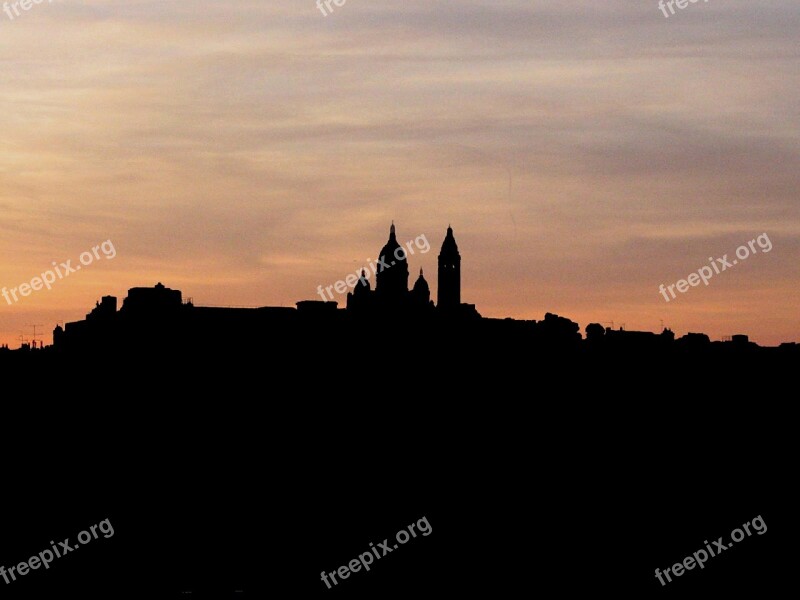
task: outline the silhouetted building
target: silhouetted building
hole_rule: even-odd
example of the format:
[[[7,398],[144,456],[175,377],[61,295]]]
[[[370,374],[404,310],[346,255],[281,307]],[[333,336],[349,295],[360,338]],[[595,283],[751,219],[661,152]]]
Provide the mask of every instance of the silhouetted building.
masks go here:
[[[583,352],[593,361],[606,354],[616,357],[655,356],[719,353],[755,353],[762,350],[745,335],[735,335],[730,342],[711,342],[706,334],[689,333],[677,340],[672,330],[665,328],[661,333],[615,330],[593,322],[586,327],[586,341],[582,339],[578,323],[548,312],[542,321],[483,318],[472,304],[461,303],[461,258],[452,227],[448,227],[438,258],[438,304],[431,301],[431,290],[421,268],[412,289],[408,289],[409,266],[405,250],[398,242],[393,222],[388,241],[380,251],[376,285],[372,290],[365,269],[347,297],[346,310],[333,301],[301,300],[293,307],[228,308],[222,307],[199,307],[183,300],[182,292],[162,285],[131,288],[118,311],[116,297],[104,295],[84,320],[55,327],[53,335],[55,351],[85,351],[108,353],[131,350],[135,356],[150,356],[150,350],[180,348],[190,352],[238,352],[260,357],[265,348],[289,357],[307,357],[335,341],[338,354],[348,359],[370,360],[376,348],[382,348],[388,338],[395,344],[435,343],[447,339],[449,357],[464,361],[485,352],[494,360],[513,365],[532,353]],[[797,355],[800,346],[783,344],[780,351]]]
[[[420,268],[419,276],[415,283],[411,292],[412,302],[415,307],[425,308],[432,305],[430,298],[430,289],[428,284],[424,277],[423,270],[424,269]]]
[[[53,332],[53,343],[55,347],[63,348],[65,346],[64,329],[61,325],[57,325]]]
[[[693,351],[697,351],[707,349],[711,344],[710,338],[706,334],[689,332],[675,341],[678,347],[684,350]]]
[[[448,227],[439,258],[439,305],[434,306],[431,297],[430,287],[421,269],[413,288],[409,291],[408,286],[409,273],[406,251],[397,241],[395,224],[391,223],[389,239],[378,254],[376,290],[372,291],[364,270],[352,291],[348,293],[346,307],[352,314],[362,316],[379,312],[380,316],[408,317],[429,314],[436,309],[461,317],[480,318],[474,305],[460,304],[460,256],[453,234],[452,228]],[[441,298],[445,298],[445,305],[441,304]],[[446,289],[442,292],[443,281]]]
[[[453,233],[452,227],[448,226],[447,233],[438,258],[438,275],[437,308],[444,310],[453,310],[459,307],[461,303],[461,295],[460,291],[461,281],[461,257]]]
[[[348,293],[346,306],[347,310],[360,314],[366,314],[372,311],[373,307],[373,295],[370,284],[367,278],[365,270],[362,269],[361,275],[352,292]]]
[[[406,250],[397,242],[394,222],[391,223],[389,239],[381,250],[379,254],[375,293],[378,301],[383,307],[399,308],[406,302],[408,293],[408,282],[409,274]]]
[[[130,289],[127,297],[123,302],[121,312],[144,313],[156,313],[173,312],[181,309],[182,303],[182,294],[180,291],[167,288],[159,282],[154,288],[145,288],[139,287]]]
[[[86,316],[86,320],[89,321],[108,320],[114,317],[114,316],[117,311],[117,298],[113,296],[103,296],[101,301],[96,303],[96,307],[88,314]]]

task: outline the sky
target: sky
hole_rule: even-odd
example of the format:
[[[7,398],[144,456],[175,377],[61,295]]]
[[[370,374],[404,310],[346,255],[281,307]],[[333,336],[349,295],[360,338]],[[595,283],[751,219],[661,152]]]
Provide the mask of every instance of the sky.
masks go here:
[[[656,0],[458,0],[348,0],[324,16],[313,0],[52,0],[0,14],[0,287],[18,292],[0,300],[0,342],[15,347],[37,327],[48,344],[55,323],[80,320],[104,294],[123,298],[129,288],[162,282],[202,306],[291,306],[375,259],[394,220],[401,244],[425,236],[432,248],[408,257],[413,281],[420,267],[436,295],[436,254],[451,224],[462,254],[462,298],[485,316],[539,319],[551,311],[585,325],[594,322],[645,331],[706,332],[714,339],[743,332],[764,346],[800,340],[800,208],[798,198],[800,135],[800,5],[794,0],[711,0],[690,4],[665,18]],[[667,301],[659,290],[726,256],[732,266]],[[82,255],[87,264],[43,288],[20,295],[19,286],[70,260],[74,269]],[[765,234],[770,251],[752,243],[748,257],[732,264],[737,248]]]

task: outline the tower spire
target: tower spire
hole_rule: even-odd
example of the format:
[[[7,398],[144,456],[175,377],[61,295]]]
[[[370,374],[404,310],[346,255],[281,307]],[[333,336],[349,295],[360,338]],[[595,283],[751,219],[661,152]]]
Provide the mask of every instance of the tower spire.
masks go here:
[[[438,300],[437,304],[438,308],[445,310],[457,309],[461,302],[460,290],[461,284],[461,258],[453,232],[452,227],[448,225],[447,233],[443,242],[438,259]]]

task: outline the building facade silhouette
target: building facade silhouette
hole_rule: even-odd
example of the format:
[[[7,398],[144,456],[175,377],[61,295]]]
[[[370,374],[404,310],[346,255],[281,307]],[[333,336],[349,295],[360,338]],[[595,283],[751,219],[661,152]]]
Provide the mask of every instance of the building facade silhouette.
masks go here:
[[[438,258],[438,290],[437,305],[440,309],[452,311],[458,309],[461,304],[461,258],[453,232],[452,227],[448,226],[447,233]]]
[[[461,302],[461,257],[452,227],[448,227],[438,256],[437,301],[434,305],[430,287],[421,268],[412,288],[408,289],[410,266],[406,252],[398,242],[395,226],[392,222],[387,241],[380,251],[374,290],[364,269],[347,298],[345,309],[333,301],[306,300],[297,302],[295,307],[238,308],[197,306],[183,299],[182,293],[159,283],[152,287],[131,287],[119,310],[116,296],[104,296],[82,321],[69,322],[54,329],[53,338],[56,350],[104,352],[135,349],[146,354],[155,348],[172,348],[176,351],[208,352],[218,349],[241,352],[246,347],[256,355],[265,348],[300,356],[310,348],[336,340],[337,350],[348,348],[351,353],[368,353],[391,337],[394,345],[403,341],[446,339],[455,353],[486,352],[490,347],[493,360],[512,360],[526,352],[580,351],[591,358],[603,355],[653,356],[674,353],[708,354],[749,353],[763,350],[741,334],[726,342],[711,342],[706,334],[689,333],[678,339],[668,327],[660,333],[614,330],[593,322],[586,327],[586,339],[581,336],[579,325],[567,318],[546,312],[543,321],[482,317],[474,305]],[[786,354],[800,352],[798,344],[782,344],[780,351]]]
[[[376,289],[372,290],[366,272],[362,270],[361,275],[352,292],[348,293],[346,306],[349,313],[357,315],[380,313],[384,316],[390,315],[401,316],[429,314],[436,312],[481,318],[473,305],[461,303],[461,258],[452,228],[449,226],[438,257],[438,301],[436,305],[432,302],[430,288],[421,268],[412,289],[408,289],[409,273],[408,255],[397,240],[395,224],[391,223],[389,238],[379,253]]]

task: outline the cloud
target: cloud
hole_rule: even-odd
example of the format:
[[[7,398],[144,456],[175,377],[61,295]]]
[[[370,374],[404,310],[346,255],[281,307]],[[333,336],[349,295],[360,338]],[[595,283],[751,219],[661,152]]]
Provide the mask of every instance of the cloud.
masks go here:
[[[392,218],[409,240],[424,232],[435,246],[451,221],[465,257],[465,296],[487,314],[538,317],[555,310],[582,321],[614,318],[632,328],[654,329],[665,310],[652,287],[696,268],[697,256],[716,255],[765,230],[776,236],[775,252],[667,309],[672,320],[717,335],[731,334],[732,323],[765,344],[798,337],[797,270],[788,258],[800,235],[796,196],[798,144],[797,2],[708,1],[665,20],[655,2],[503,1],[351,0],[324,18],[311,0],[64,2],[37,5],[12,21],[0,13],[0,113],[3,125],[0,153],[0,285],[16,285],[33,277],[52,260],[65,260],[110,237],[120,251],[112,266],[30,299],[25,309],[79,319],[100,295],[162,280],[201,301],[224,304],[289,305],[375,256]],[[18,306],[2,308],[0,339],[11,342],[30,319]],[[432,274],[433,254],[414,258]]]

